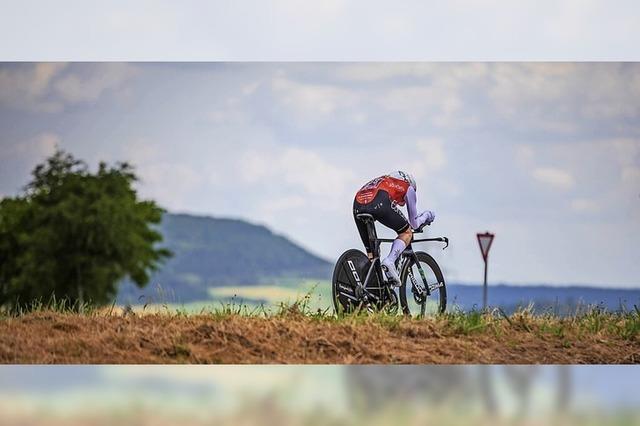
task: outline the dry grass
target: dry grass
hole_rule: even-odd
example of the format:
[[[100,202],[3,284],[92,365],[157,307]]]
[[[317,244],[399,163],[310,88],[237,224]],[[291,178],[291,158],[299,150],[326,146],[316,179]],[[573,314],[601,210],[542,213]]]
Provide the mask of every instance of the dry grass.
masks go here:
[[[533,316],[527,310],[508,316],[498,313],[455,313],[421,320],[385,315],[362,315],[337,318],[326,314],[302,312],[295,303],[275,314],[255,313],[250,315],[231,309],[193,315],[182,312],[138,314],[132,312],[116,313],[110,310],[79,313],[44,310],[4,317],[0,321],[0,363],[61,363],[116,364],[198,363],[251,364],[275,363],[318,364],[457,364],[461,363],[522,364],[612,364],[640,362],[640,316],[638,312],[616,314],[593,310],[579,316],[563,319],[550,316]]]

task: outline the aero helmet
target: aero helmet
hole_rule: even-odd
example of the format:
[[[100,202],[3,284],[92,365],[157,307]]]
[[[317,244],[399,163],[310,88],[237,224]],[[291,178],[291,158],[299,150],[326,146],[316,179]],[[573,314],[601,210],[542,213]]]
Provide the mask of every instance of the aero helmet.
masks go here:
[[[402,171],[397,171],[396,173],[399,177],[405,181],[410,184],[411,188],[412,186],[415,191],[417,189],[416,184],[416,182],[413,176],[409,173]]]

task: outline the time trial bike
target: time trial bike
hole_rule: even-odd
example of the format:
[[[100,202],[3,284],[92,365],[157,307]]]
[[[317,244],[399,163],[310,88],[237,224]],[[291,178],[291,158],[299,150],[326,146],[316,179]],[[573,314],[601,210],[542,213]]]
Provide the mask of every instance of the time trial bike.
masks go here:
[[[365,309],[369,311],[383,311],[393,314],[401,310],[404,315],[424,316],[427,312],[442,313],[446,310],[447,297],[445,281],[441,269],[433,257],[426,252],[413,250],[412,243],[427,242],[441,242],[445,244],[444,249],[448,247],[449,241],[447,237],[413,239],[396,261],[401,283],[397,288],[388,280],[381,267],[380,250],[380,243],[392,243],[393,239],[378,238],[375,227],[375,220],[371,214],[359,214],[355,218],[365,223],[373,252],[373,259],[369,260],[366,254],[356,249],[349,249],[341,255],[335,266],[332,279],[332,294],[335,311],[339,314]],[[424,225],[414,231],[414,235],[423,232]]]

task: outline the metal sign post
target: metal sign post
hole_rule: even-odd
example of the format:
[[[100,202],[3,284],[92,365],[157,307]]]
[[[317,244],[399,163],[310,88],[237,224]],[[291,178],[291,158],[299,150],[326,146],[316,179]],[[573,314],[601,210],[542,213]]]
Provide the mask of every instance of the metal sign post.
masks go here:
[[[488,295],[487,284],[487,266],[488,254],[493,240],[495,235],[488,232],[483,233],[485,234],[478,233],[477,236],[478,241],[485,265],[484,270],[484,276],[483,299],[483,309],[487,308]]]

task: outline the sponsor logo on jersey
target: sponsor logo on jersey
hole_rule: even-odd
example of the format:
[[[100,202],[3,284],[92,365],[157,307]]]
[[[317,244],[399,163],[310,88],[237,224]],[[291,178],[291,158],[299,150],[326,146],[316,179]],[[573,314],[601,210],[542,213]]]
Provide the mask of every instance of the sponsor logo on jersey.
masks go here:
[[[389,181],[388,184],[389,187],[395,189],[400,190],[404,190],[404,186],[395,182],[391,181]]]

